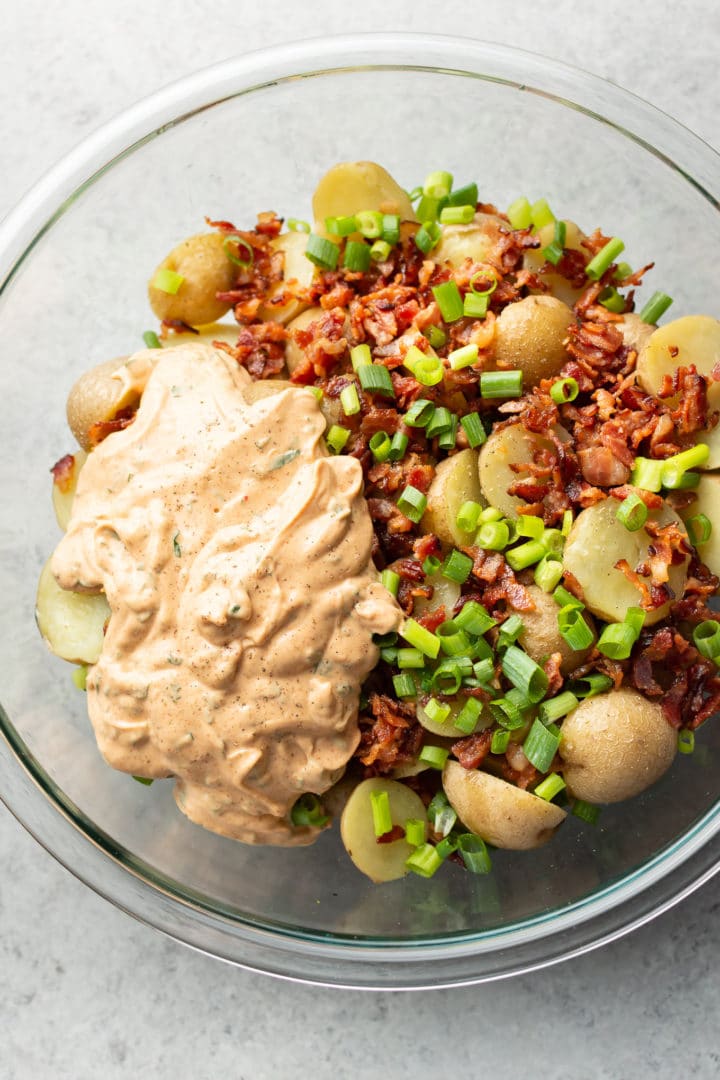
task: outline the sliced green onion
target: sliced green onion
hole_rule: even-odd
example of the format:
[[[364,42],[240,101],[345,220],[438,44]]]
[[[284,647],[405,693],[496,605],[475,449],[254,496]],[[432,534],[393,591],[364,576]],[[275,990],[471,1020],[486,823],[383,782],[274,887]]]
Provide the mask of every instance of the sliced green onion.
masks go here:
[[[383,662],[390,664],[396,664],[398,649],[395,647],[384,647],[380,649],[380,657]]]
[[[442,747],[430,745],[425,745],[422,749],[419,755],[419,761],[424,763],[435,769],[442,770],[446,762],[449,755],[449,750]]]
[[[693,447],[667,458],[662,464],[662,485],[668,488],[676,488],[683,475],[689,470],[698,466],[704,465],[708,460],[710,451],[708,445],[704,443],[698,443]]]
[[[491,681],[494,676],[494,661],[491,653],[491,655],[476,662],[473,666],[473,672],[478,683],[482,685]],[[486,644],[488,649],[491,648]]]
[[[535,564],[545,557],[546,552],[544,546],[538,540],[533,540],[506,551],[505,556],[506,560],[512,569],[517,572]]]
[[[423,185],[423,193],[428,196],[439,198],[448,196],[451,190],[453,181],[452,173],[442,170],[431,172],[426,178]]]
[[[582,820],[592,825],[596,825],[600,815],[600,808],[583,800],[575,799],[572,806],[572,814]]]
[[[338,425],[332,425],[326,436],[326,442],[332,453],[339,454],[345,446],[351,434],[350,430]]]
[[[391,447],[391,440],[387,433],[380,431],[373,434],[370,439],[368,444],[372,454],[376,461],[381,462],[388,460]]]
[[[401,669],[422,669],[425,665],[425,658],[421,652],[415,648],[399,648],[397,651],[396,664]]]
[[[561,532],[564,537],[568,536],[573,524],[573,517],[572,510],[564,510],[561,528]]]
[[[364,237],[371,239],[376,239],[381,237],[383,226],[383,215],[378,211],[366,210],[356,213],[357,229]]]
[[[455,414],[451,414],[451,423],[449,428],[441,432],[438,438],[438,448],[444,450],[450,450],[455,448],[458,424],[457,417]]]
[[[623,261],[617,264],[616,270],[613,276],[615,280],[621,281],[632,275],[633,271],[629,263]]]
[[[383,634],[373,634],[372,637],[373,643],[380,647],[396,646],[398,639],[398,634],[394,631]]]
[[[146,347],[152,349],[159,349],[163,347],[158,336],[154,331],[145,331],[142,336]]]
[[[488,296],[484,295],[477,295],[472,292],[467,292],[463,301],[463,313],[465,317],[476,319],[483,319],[486,317],[489,305]]]
[[[358,231],[358,220],[353,214],[352,216],[347,216],[329,217],[325,218],[325,228],[328,233],[341,237],[345,237]]]
[[[470,646],[470,641],[467,635],[463,629],[457,625],[454,619],[450,619],[438,626],[435,632],[440,640],[442,651],[451,657],[460,656],[464,656],[467,652]]]
[[[439,228],[437,224],[441,212],[448,202],[445,196],[437,197],[424,194],[416,210],[416,216],[419,220],[427,225],[431,224]]]
[[[475,206],[467,204],[460,206],[447,206],[442,209],[440,213],[440,224],[447,225],[468,224],[473,221],[475,214]]]
[[[441,571],[443,576],[462,585],[468,578],[472,570],[473,564],[473,560],[468,556],[454,549],[453,549],[446,558]]]
[[[693,731],[685,729],[678,732],[677,747],[679,752],[683,754],[691,754],[694,752],[695,744],[695,735]]]
[[[474,635],[479,636],[483,635],[491,628],[496,625],[496,620],[491,617],[483,605],[476,601],[472,600],[466,602],[454,620],[459,627]]]
[[[635,532],[644,526],[647,520],[648,514],[648,508],[642,499],[636,493],[632,492],[622,502],[616,513],[616,519],[622,523],[628,531]]]
[[[522,196],[513,201],[507,209],[506,214],[513,229],[516,230],[529,228],[532,223],[532,207],[529,201],[526,197]]]
[[[651,297],[642,309],[640,313],[640,319],[644,322],[650,324],[655,324],[665,311],[670,307],[673,302],[672,298],[666,294],[660,291],[656,291]]]
[[[436,844],[436,852],[439,857],[444,860],[456,851],[457,847],[457,842],[454,837],[449,836],[444,838]]]
[[[553,592],[553,596],[558,606],[563,608],[574,607],[583,610],[585,606],[583,602],[579,600],[571,593],[562,586],[558,586]]]
[[[523,726],[524,722],[523,716],[516,703],[506,697],[497,698],[489,703],[489,709],[492,715],[498,723],[508,730],[515,730]]]
[[[564,547],[565,538],[560,530],[552,528],[545,528],[542,533],[539,539],[545,550],[547,555],[554,555],[558,556],[562,554]]]
[[[442,864],[442,860],[433,844],[425,843],[414,851],[406,861],[406,868],[424,878],[431,878]]]
[[[541,703],[538,709],[538,717],[544,724],[553,723],[567,715],[571,711],[578,706],[579,702],[578,698],[570,691],[565,691],[551,699],[545,701]]]
[[[542,198],[535,201],[531,207],[531,220],[533,225],[536,230],[540,229],[556,220],[555,216],[545,198]]]
[[[435,556],[427,556],[422,564],[423,573],[427,576],[432,576],[438,571],[442,563],[440,559]]]
[[[465,833],[456,836],[457,849],[468,871],[477,874],[488,874],[491,869],[491,860],[484,840],[475,834]]]
[[[452,424],[452,415],[447,407],[436,407],[432,416],[426,427],[426,433],[428,438],[432,438],[451,428]]]
[[[325,270],[334,270],[338,262],[340,250],[337,244],[312,232],[308,237],[305,255],[315,266]]]
[[[391,246],[386,240],[378,239],[370,246],[370,257],[373,262],[384,262],[389,258],[391,251]]]
[[[557,381],[553,384],[550,390],[550,395],[553,401],[557,404],[561,404],[575,400],[579,392],[579,387],[577,381],[573,378],[569,377]]]
[[[635,457],[630,479],[631,485],[648,491],[659,492],[663,485],[663,472],[664,462],[660,460],[650,459],[642,457]]]
[[[562,561],[554,554],[548,554],[537,564],[534,574],[534,583],[545,592],[550,594],[562,577],[563,569]]]
[[[322,388],[317,386],[307,386],[306,388],[311,392],[318,402],[322,401],[324,394]]]
[[[390,569],[386,569],[381,572],[380,577],[381,583],[391,594],[392,596],[396,597],[397,595],[400,582],[400,576],[394,571]]]
[[[715,660],[715,658],[720,656],[720,623],[715,620],[707,620],[698,624],[693,631],[693,640],[697,649],[704,657]]]
[[[423,844],[425,840],[425,823],[419,819],[407,819],[405,823],[405,838],[407,843],[413,847],[417,847]]]
[[[566,239],[566,225],[564,221],[556,220],[554,224],[554,234],[552,242],[541,252],[546,260],[557,266],[563,256]]]
[[[390,461],[398,461],[403,459],[409,443],[409,438],[403,431],[399,430],[393,435],[388,456]]]
[[[528,514],[520,514],[515,523],[518,536],[527,537],[538,541],[542,536],[545,530],[544,524],[541,518]]]
[[[394,398],[395,393],[390,374],[387,368],[379,364],[359,364],[356,369],[361,386],[366,392],[379,394],[382,396]]]
[[[175,295],[186,278],[182,275],[165,267],[157,270],[151,282],[151,287],[170,295]]]
[[[316,795],[311,793],[307,793],[300,796],[291,809],[291,820],[294,825],[301,826],[322,827],[331,819],[324,811],[322,804]]]
[[[254,251],[251,245],[241,237],[235,234],[227,235],[223,244],[224,250],[227,257],[232,263],[239,266],[243,269],[247,269],[253,265],[254,259]],[[236,252],[232,250],[233,242],[236,248]],[[245,254],[243,258],[243,251]]]
[[[498,280],[494,273],[490,274],[484,269],[475,273],[470,280],[470,289],[473,295],[479,297],[489,297],[496,289],[498,284]],[[490,283],[486,288],[482,289],[477,288],[476,282],[480,281],[484,282],[490,279]]]
[[[442,361],[437,356],[427,356],[423,355],[422,358],[414,361],[410,369],[417,382],[424,386],[433,386],[439,384],[443,378],[443,368]],[[409,367],[406,356],[405,366]]]
[[[594,673],[587,676],[573,680],[568,683],[568,688],[577,698],[582,700],[591,698],[610,689],[613,685],[613,681],[609,676],[599,673]]]
[[[450,714],[451,708],[449,704],[440,702],[435,698],[430,698],[423,708],[429,719],[434,723],[443,724],[448,718]]]
[[[565,782],[559,774],[553,772],[543,779],[543,781],[535,787],[532,793],[537,796],[549,802],[559,794],[566,786]]]
[[[396,214],[383,214],[382,219],[382,241],[391,246],[397,244],[400,238],[400,226],[401,222],[400,215]]]
[[[529,762],[542,773],[547,772],[557,751],[560,740],[560,736],[544,725],[540,719],[536,718],[523,744],[523,750]]]
[[[448,206],[461,206],[470,205],[475,208],[478,201],[478,186],[476,182],[472,182],[451,191],[448,197]]]
[[[611,312],[622,314],[625,310],[625,299],[614,286],[608,286],[600,292],[598,299],[599,303]]]
[[[710,520],[706,515],[701,513],[693,516],[686,522],[691,543],[696,547],[707,542],[710,538],[712,534],[712,524]]]
[[[390,807],[389,795],[387,791],[373,791],[370,795],[374,832],[376,837],[380,837],[384,836],[392,830],[393,825]]]
[[[72,680],[77,689],[84,691],[87,689],[87,679],[88,667],[85,665],[81,665],[74,667],[71,676]]]
[[[440,641],[436,635],[411,618],[405,621],[401,630],[401,634],[408,644],[418,649],[425,655],[435,660],[440,650]]]
[[[475,544],[485,550],[496,550],[501,551],[505,549],[509,542],[509,529],[507,524],[503,521],[497,521],[495,522],[486,522],[479,529],[475,539]]]
[[[471,500],[463,503],[460,508],[456,516],[456,525],[461,531],[469,533],[474,532],[478,525],[479,518],[482,511],[482,506],[476,502]]]
[[[417,689],[414,681],[411,675],[405,673],[393,676],[393,685],[395,696],[400,699],[407,698],[411,698],[417,696]]]
[[[361,344],[351,348],[350,353],[351,365],[356,373],[359,366],[372,366],[373,361],[371,351],[369,345],[365,344]]]
[[[147,786],[151,786],[154,781],[152,778],[148,778],[137,775],[132,775],[132,779],[141,784]]]
[[[434,349],[443,347],[446,343],[447,339],[446,333],[439,327],[431,324],[424,332],[424,335]]]
[[[454,666],[445,668],[444,664],[438,667],[433,674],[431,680],[431,689],[439,693],[452,696],[458,693],[462,682],[462,674],[460,670],[460,666],[454,664],[454,658],[450,658]]]
[[[460,423],[466,435],[469,446],[474,449],[486,442],[487,436],[478,413],[474,412],[461,417]]]
[[[287,222],[288,229],[293,232],[302,232],[308,234],[311,232],[311,227],[310,223],[302,219],[291,218],[290,217]]]
[[[482,397],[488,399],[519,397],[522,393],[523,375],[522,369],[501,371],[482,372],[480,378],[480,392]]]
[[[495,522],[503,520],[503,513],[497,508],[492,506],[488,506],[481,512],[480,519],[481,524],[489,522]]]
[[[593,633],[589,625],[583,616],[581,609],[574,605],[569,605],[560,609],[557,616],[559,632],[571,649],[579,652],[589,647],[594,642]]]
[[[448,356],[449,367],[453,370],[460,370],[477,362],[479,354],[479,350],[477,344],[469,344],[452,351]]]
[[[422,197],[423,191],[422,186],[418,185],[412,189],[407,192],[409,200],[412,202],[415,202]]]
[[[500,755],[505,753],[509,745],[510,739],[510,731],[506,729],[499,729],[493,732],[490,752],[495,755]]]
[[[458,713],[453,722],[455,728],[466,735],[471,734],[475,729],[478,720],[482,711],[482,702],[475,698],[469,697],[460,712]]]
[[[354,415],[360,412],[361,406],[356,385],[353,383],[344,387],[340,394],[340,403],[346,416]]]
[[[424,512],[427,505],[427,497],[420,491],[411,485],[407,485],[401,494],[398,499],[397,506],[405,516],[415,523],[419,522]]]
[[[701,477],[699,473],[691,471],[687,471],[682,473],[676,478],[677,482],[673,484],[673,489],[682,490],[694,489],[699,485]],[[670,485],[666,483],[665,486],[669,487]]]
[[[607,242],[604,246],[587,265],[585,270],[586,276],[593,280],[599,280],[616,258],[624,249],[624,242],[615,236]]]
[[[624,622],[606,626],[597,642],[597,649],[602,653],[612,659],[617,660],[628,659],[638,636],[633,627]]]
[[[431,420],[435,410],[434,403],[426,399],[417,399],[410,407],[410,408],[403,418],[406,425],[415,428],[424,428]]]
[[[521,649],[513,644],[507,647],[502,658],[502,670],[507,679],[527,697],[533,704],[541,701],[548,689],[548,678],[542,668]]]
[[[424,254],[428,254],[436,246],[440,239],[441,231],[440,227],[431,221],[425,221],[418,230],[415,235],[415,243],[418,248]]]
[[[365,272],[369,269],[371,258],[371,254],[370,247],[362,241],[357,241],[349,240],[346,244],[343,259],[343,267],[352,272]]]

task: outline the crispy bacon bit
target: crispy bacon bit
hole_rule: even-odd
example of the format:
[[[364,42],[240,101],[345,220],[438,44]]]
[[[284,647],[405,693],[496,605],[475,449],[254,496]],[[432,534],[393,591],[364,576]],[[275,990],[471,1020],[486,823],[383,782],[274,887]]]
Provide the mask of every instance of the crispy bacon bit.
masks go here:
[[[451,750],[462,766],[468,770],[479,768],[489,753],[492,741],[492,734],[490,730],[484,730],[459,740],[452,744]]]
[[[50,470],[53,476],[53,482],[64,495],[68,492],[72,483],[72,477],[75,464],[75,457],[71,454],[67,454],[57,461]]]
[[[548,688],[546,694],[547,697],[551,697],[558,693],[562,687],[564,681],[561,669],[563,658],[559,651],[551,654],[543,666],[544,672],[548,679]]]
[[[400,825],[394,825],[391,830],[381,836],[376,838],[376,843],[381,844],[388,844],[400,839],[403,839],[405,835],[405,829]]]
[[[297,384],[305,385],[313,383],[316,377],[327,377],[348,349],[348,343],[344,334],[346,318],[345,313],[339,309],[333,309],[312,322],[305,328],[292,330],[292,338],[305,353],[305,361],[294,370],[291,376],[291,381]]]
[[[229,346],[225,349],[256,379],[265,379],[282,371],[285,363],[285,344],[287,333],[282,325],[271,321],[254,323],[240,328],[238,340],[235,346]]]
[[[370,707],[373,719],[360,717],[361,735],[360,744],[356,754],[367,770],[367,775],[385,775],[398,765],[415,760],[422,746],[423,730],[416,719],[414,707],[397,701],[384,694],[372,693],[370,697]]]
[[[127,427],[134,421],[136,413],[135,409],[130,407],[117,413],[113,419],[100,421],[95,422],[89,429],[87,437],[88,443],[91,448],[94,448],[109,435],[117,431],[123,430]]]
[[[444,605],[440,605],[431,611],[427,611],[417,619],[418,623],[433,633],[446,619],[446,613]]]
[[[587,482],[594,486],[613,487],[626,484],[630,477],[631,468],[622,462],[612,450],[606,446],[595,446],[590,448],[579,450],[578,455],[583,476]]]

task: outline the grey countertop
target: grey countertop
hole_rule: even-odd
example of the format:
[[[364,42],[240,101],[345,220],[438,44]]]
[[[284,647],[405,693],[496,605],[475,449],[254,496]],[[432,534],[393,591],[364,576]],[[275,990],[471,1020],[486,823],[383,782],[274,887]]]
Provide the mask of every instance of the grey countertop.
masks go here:
[[[0,1065],[1,1080],[91,1080],[129,1075],[267,1080],[311,1075],[320,1080],[366,1077],[515,1076],[523,1070],[564,1080],[621,1080],[632,1075],[716,1077],[720,1072],[717,1026],[720,885],[717,880],[642,930],[600,951],[542,972],[476,988],[419,994],[367,994],[300,987],[237,970],[183,948],[133,921],[96,896],[55,863],[0,806],[3,872],[0,876]],[[351,10],[333,0],[252,4],[238,0],[179,0],[168,6],[141,0],[110,0],[92,5],[81,0],[4,0],[5,44],[0,72],[0,215],[63,153],[110,116],[172,79],[237,52],[322,33],[398,29],[460,33],[526,47],[585,67],[642,95],[718,146],[720,14],[715,0],[692,0],[681,7],[664,0],[609,0],[593,7],[573,0],[520,0],[504,5],[368,0]]]

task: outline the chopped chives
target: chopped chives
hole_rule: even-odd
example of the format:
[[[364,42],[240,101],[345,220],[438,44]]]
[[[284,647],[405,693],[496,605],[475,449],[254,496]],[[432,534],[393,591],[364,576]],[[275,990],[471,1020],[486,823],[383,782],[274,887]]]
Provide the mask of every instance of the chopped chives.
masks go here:
[[[695,645],[698,650],[704,657],[715,660],[715,658],[720,656],[720,623],[715,620],[705,620],[697,625],[693,631],[693,640]]]
[[[160,349],[162,345],[158,336],[154,331],[145,331],[142,336],[146,347],[152,349]]]
[[[427,576],[431,576],[438,572],[441,565],[441,559],[431,555],[425,558],[422,564],[423,573]]]
[[[555,697],[547,700],[541,703],[538,709],[538,717],[544,724],[553,723],[567,715],[571,711],[578,706],[579,702],[578,698],[570,691],[565,691]]]
[[[472,558],[454,549],[453,549],[446,558],[441,571],[443,576],[462,585],[466,582],[472,570],[473,564]]]
[[[323,827],[330,819],[324,811],[322,804],[316,795],[312,793],[305,793],[295,802],[291,810],[291,820],[294,825],[300,826]]]
[[[419,522],[427,506],[427,497],[420,491],[412,485],[407,485],[401,494],[398,499],[397,506],[405,516],[415,523]]]
[[[302,232],[308,234],[311,232],[311,228],[310,223],[302,219],[291,218],[288,219],[287,224],[289,230],[295,232]]]
[[[383,215],[378,211],[365,210],[356,213],[357,229],[364,237],[371,239],[376,239],[381,237],[383,226]]]
[[[505,677],[533,703],[541,701],[548,689],[548,677],[540,666],[526,653],[515,645],[510,643],[502,656],[502,670]]]
[[[458,421],[456,414],[451,414],[451,426],[439,434],[438,441],[438,448],[442,450],[450,450],[455,448],[457,436]]]
[[[440,348],[446,344],[447,336],[445,332],[439,327],[435,325],[430,325],[424,333],[432,348]]]
[[[384,262],[389,258],[391,251],[391,246],[386,240],[378,239],[370,246],[370,257],[373,262]]]
[[[648,515],[648,508],[642,499],[636,493],[631,492],[622,502],[616,513],[616,519],[622,523],[628,531],[637,531],[645,525]]]
[[[581,610],[585,607],[584,603],[576,598],[576,597],[562,586],[558,586],[553,593],[553,597],[560,608],[575,607]]]
[[[696,547],[707,542],[711,538],[713,528],[710,519],[704,514],[701,513],[690,517],[686,523],[691,543]]]
[[[507,209],[506,214],[513,229],[516,230],[529,228],[532,223],[532,208],[530,202],[526,197],[522,196],[512,202]]]
[[[496,625],[496,620],[491,617],[487,611],[479,602],[472,600],[466,602],[454,620],[457,626],[476,636],[480,636]]]
[[[442,651],[448,656],[452,657],[465,655],[470,647],[470,640],[465,632],[462,628],[458,627],[454,620],[450,619],[438,626],[435,632],[440,641]]]
[[[456,189],[450,192],[448,196],[448,205],[453,207],[470,205],[475,208],[478,201],[478,186],[476,182],[472,182]]]
[[[440,212],[440,224],[447,225],[468,224],[473,221],[475,214],[475,206],[467,204],[459,206],[446,206]]]
[[[482,397],[488,399],[519,397],[522,393],[523,375],[522,369],[501,371],[482,372],[480,376],[480,392]]]
[[[369,269],[371,258],[370,247],[362,241],[357,241],[349,240],[346,244],[343,259],[343,267],[352,272],[365,272]]]
[[[630,484],[636,487],[653,492],[659,492],[663,485],[663,461],[636,456],[630,478]]]
[[[456,836],[457,849],[462,858],[467,870],[476,874],[488,874],[491,869],[491,860],[484,839],[472,833],[465,833]]]
[[[325,217],[325,228],[328,233],[341,237],[345,237],[358,231],[358,219],[354,216]]]
[[[551,593],[561,579],[563,572],[563,566],[561,561],[556,555],[548,554],[537,564],[534,574],[534,583],[546,593]]]
[[[151,287],[170,295],[175,295],[184,281],[184,276],[167,268],[162,268],[157,270],[151,282]]]
[[[569,605],[560,609],[557,616],[559,633],[573,651],[581,651],[589,647],[593,641],[593,634],[589,625],[583,616],[581,609],[573,605]]]
[[[370,439],[368,444],[372,454],[376,461],[381,462],[388,460],[391,447],[391,440],[387,433],[380,431],[373,434]]]
[[[488,309],[488,296],[484,295],[478,295],[472,292],[465,293],[463,304],[463,313],[465,317],[476,319],[485,319]]]
[[[473,343],[461,347],[450,352],[448,356],[449,367],[453,370],[459,370],[472,365],[478,361],[479,352],[478,345]]]
[[[435,698],[431,698],[423,707],[426,714],[430,720],[434,723],[442,724],[446,722],[450,714],[451,708],[449,704],[440,702]]]
[[[369,345],[365,344],[360,344],[351,348],[350,353],[351,365],[356,373],[359,366],[368,366],[372,365],[372,355]]]
[[[493,732],[490,750],[491,754],[499,755],[504,754],[508,747],[510,740],[510,731],[506,729],[499,729]]]
[[[537,540],[531,540],[527,542],[507,551],[505,555],[506,560],[512,569],[517,572],[537,563],[545,556],[546,552],[544,546]]]
[[[419,250],[427,255],[436,246],[439,241],[441,232],[440,227],[431,221],[426,221],[418,230],[415,235],[415,243]]]
[[[604,246],[590,261],[585,268],[586,276],[592,280],[599,280],[605,272],[615,260],[618,255],[623,251],[625,246],[623,241],[617,237],[613,237]]]
[[[374,832],[376,837],[380,837],[384,836],[392,830],[393,825],[390,807],[389,795],[387,791],[373,791],[370,795]]]
[[[422,653],[417,648],[399,648],[397,651],[396,661],[397,665],[400,669],[422,669],[425,665],[425,659]]]
[[[442,770],[446,762],[449,755],[449,750],[443,747],[429,745],[425,745],[422,749],[419,755],[419,761],[429,765],[432,768]]]
[[[345,446],[351,434],[350,430],[338,425],[332,425],[326,435],[326,442],[329,448],[332,453],[339,454]]]
[[[356,369],[362,389],[370,393],[376,393],[386,397],[395,397],[395,392],[390,374],[387,368],[379,364],[359,364]]]
[[[529,514],[519,514],[515,523],[518,536],[527,537],[536,540],[540,540],[545,530],[543,520],[539,517]]]
[[[405,823],[405,838],[407,843],[413,847],[417,847],[421,845],[425,842],[426,830],[425,823],[419,819],[407,819]]]
[[[613,686],[613,681],[610,677],[600,673],[594,673],[584,677],[572,680],[568,684],[568,688],[578,699],[582,700],[593,697],[609,689]]]
[[[575,400],[579,392],[579,387],[577,382],[574,378],[568,377],[557,381],[553,384],[550,390],[550,395],[553,401],[557,404],[561,404]]]
[[[455,728],[466,735],[471,734],[474,730],[483,708],[482,703],[477,698],[469,697],[460,712],[458,713],[453,722]]]
[[[411,618],[408,618],[405,622],[401,630],[401,634],[408,644],[417,648],[425,655],[433,659],[437,658],[440,648],[440,641],[435,634],[430,631]]]
[[[400,238],[400,226],[401,222],[400,215],[396,214],[383,214],[382,219],[382,226],[381,233],[382,241],[391,246],[397,244]]]
[[[450,172],[442,170],[431,172],[426,178],[423,185],[423,193],[428,196],[439,198],[447,197],[450,193],[453,182],[453,177]]]
[[[465,533],[473,533],[477,527],[482,507],[479,503],[469,500],[462,504],[456,516],[456,526]]]
[[[381,583],[395,598],[397,595],[401,577],[394,571],[390,569],[386,569],[382,571],[380,577]]]
[[[426,427],[426,434],[428,438],[432,438],[445,431],[449,430],[452,426],[452,415],[447,407],[436,407]]]
[[[474,449],[486,442],[487,436],[478,413],[474,412],[461,417],[460,423],[466,435],[469,446]]]
[[[609,311],[620,314],[624,313],[625,309],[625,299],[614,286],[608,286],[600,292],[598,299],[599,303]]]
[[[358,394],[357,387],[352,383],[344,387],[340,394],[340,403],[346,416],[354,415],[360,412],[361,406]]]
[[[592,825],[596,825],[600,815],[600,808],[583,800],[575,799],[572,806],[572,814],[582,820]]]
[[[475,538],[475,544],[485,550],[496,550],[501,551],[505,549],[509,542],[509,529],[507,523],[503,521],[491,521],[482,524]]]
[[[535,201],[531,207],[531,218],[532,224],[536,230],[538,230],[555,221],[555,216],[545,198],[542,198]]]
[[[312,232],[308,237],[305,255],[315,266],[325,270],[334,270],[338,262],[340,249],[335,243]]]
[[[660,291],[656,291],[644,306],[640,313],[640,319],[644,322],[650,324],[656,323],[661,316],[671,305],[673,301],[671,297]]]
[[[534,789],[533,794],[549,802],[559,794],[566,786],[565,782],[559,774],[553,772],[543,779],[543,781]]]
[[[694,731],[685,729],[678,732],[677,747],[679,752],[683,754],[691,754],[694,752],[695,744],[695,738]]]
[[[428,843],[424,843],[415,850],[406,861],[406,868],[423,877],[428,878],[432,877],[442,864],[442,860],[438,854],[434,846]]]
[[[625,659],[629,657],[638,635],[631,626],[623,622],[608,625],[604,629],[597,642],[597,649],[611,659],[618,660]]]
[[[523,750],[529,762],[542,773],[547,772],[558,749],[560,737],[542,723],[540,719],[536,718],[523,744]]]
[[[398,461],[403,459],[409,443],[409,438],[403,431],[399,430],[393,436],[391,443],[388,457],[390,461]]]
[[[402,699],[415,697],[417,693],[417,689],[414,681],[411,675],[404,673],[393,677],[393,686],[396,697]]]
[[[557,266],[563,256],[566,239],[566,225],[564,221],[556,220],[554,224],[554,233],[552,242],[541,252],[546,260]]]

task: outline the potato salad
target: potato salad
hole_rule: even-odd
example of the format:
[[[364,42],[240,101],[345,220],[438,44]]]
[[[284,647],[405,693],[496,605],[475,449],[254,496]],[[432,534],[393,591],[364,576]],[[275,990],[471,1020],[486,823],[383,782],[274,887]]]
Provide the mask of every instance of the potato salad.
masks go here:
[[[40,577],[36,620],[51,650],[73,663],[105,759],[144,783],[173,776],[179,808],[205,828],[250,843],[311,843],[338,819],[341,838],[354,866],[374,882],[446,872],[488,873],[494,849],[529,850],[551,841],[570,814],[591,830],[606,804],[633,798],[664,776],[678,752],[693,753],[695,732],[720,706],[720,624],[712,609],[720,567],[720,322],[709,314],[684,314],[659,326],[673,299],[645,288],[653,264],[593,223],[567,221],[548,198],[519,196],[503,209],[484,201],[475,180],[438,170],[407,191],[375,162],[338,163],[320,179],[310,207],[284,208],[305,217],[260,212],[255,223],[215,220],[177,245],[150,274],[147,297],[158,324],[144,334],[144,350],[87,369],[70,390],[66,415],[77,446],[53,467],[57,523],[68,532]]]

